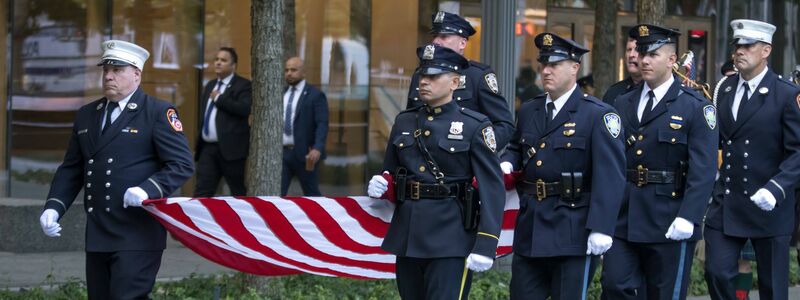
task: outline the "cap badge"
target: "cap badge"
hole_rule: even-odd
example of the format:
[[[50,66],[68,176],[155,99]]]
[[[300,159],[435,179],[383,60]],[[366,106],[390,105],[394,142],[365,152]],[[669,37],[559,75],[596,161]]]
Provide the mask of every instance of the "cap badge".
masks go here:
[[[110,42],[107,44],[107,48],[110,49],[111,49],[115,48],[115,44],[114,42]]]
[[[137,108],[139,106],[135,103],[128,103],[127,107],[129,108],[127,109],[133,110]]]
[[[442,23],[445,16],[445,13],[442,11],[438,11],[436,15],[434,21],[434,23]]]
[[[744,27],[743,23],[739,22],[740,23],[736,23],[735,25],[737,29],[743,29]]]
[[[645,36],[649,36],[649,28],[647,26],[643,25],[639,27],[639,35],[643,37]]]
[[[769,89],[766,87],[761,87],[758,91],[760,92],[758,93],[765,94],[769,92]]]
[[[546,46],[552,46],[552,44],[553,40],[551,35],[549,34],[545,34],[543,38],[543,45]]]
[[[434,59],[435,46],[433,45],[427,45],[425,49],[424,48],[423,59],[426,60],[430,60]]]

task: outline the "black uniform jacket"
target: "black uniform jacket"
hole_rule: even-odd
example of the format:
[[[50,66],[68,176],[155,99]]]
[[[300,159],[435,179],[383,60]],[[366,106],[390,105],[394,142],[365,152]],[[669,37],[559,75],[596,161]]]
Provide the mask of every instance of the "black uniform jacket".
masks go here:
[[[737,121],[733,120],[732,107],[739,79],[738,75],[729,76],[719,88],[718,99],[720,130],[720,147],[723,159],[706,222],[707,226],[723,231],[727,235],[742,237],[760,238],[792,234],[795,222],[795,187],[800,175],[800,93],[800,89],[787,80],[780,78],[769,69],[758,87],[746,102],[741,105]],[[757,207],[749,198],[762,187],[766,189],[776,198],[776,207],[771,211],[764,211]]]
[[[513,134],[514,128],[513,117],[511,113],[509,104],[506,100],[499,92],[496,75],[490,66],[474,61],[469,61],[470,67],[464,70],[465,74],[461,76],[461,84],[458,89],[454,92],[454,99],[461,106],[485,115],[490,119],[497,136],[497,143],[498,149],[503,149],[506,145]],[[423,105],[423,101],[419,97],[419,76],[415,74],[412,78],[408,94],[407,109],[419,107]]]
[[[615,236],[633,242],[653,243],[672,242],[665,235],[675,218],[681,217],[695,224],[694,233],[690,240],[699,240],[702,236],[700,228],[711,194],[716,173],[718,135],[716,111],[712,103],[690,88],[683,86],[676,77],[664,97],[653,108],[649,115],[640,122],[637,115],[643,84],[617,98],[615,105],[622,116],[626,135],[626,156],[628,173],[641,169],[647,169],[645,176],[657,176],[679,173],[683,179],[668,183],[650,183],[639,186],[629,174],[622,208]]]
[[[490,257],[495,257],[505,201],[505,194],[499,162],[496,153],[496,142],[491,124],[486,116],[458,106],[454,100],[436,109],[424,106],[402,112],[397,116],[389,138],[384,163],[384,169],[394,174],[399,166],[408,170],[408,180],[430,184],[436,182],[414,135],[419,120],[422,125],[419,136],[444,174],[444,183],[469,182],[476,178],[479,185],[477,196],[481,199],[479,223],[476,230],[469,231],[464,229],[459,202],[455,198],[408,200],[397,205],[382,248],[387,251],[399,256],[422,258],[462,257],[475,253]]]
[[[563,182],[562,173],[580,173],[582,177],[581,193],[574,199],[562,199],[561,195],[548,196],[539,201],[535,194],[524,193],[519,188],[520,206],[514,237],[514,253],[529,257],[576,256],[585,255],[588,235],[593,231],[613,236],[617,214],[621,204],[624,185],[624,149],[619,115],[607,104],[594,97],[584,94],[576,88],[554,118],[546,125],[546,94],[541,95],[526,103],[520,108],[516,132],[502,160],[511,162],[515,169],[522,169],[521,181],[534,182],[540,179],[545,183]]]
[[[63,162],[57,170],[51,185],[45,209],[55,209],[61,217],[71,205],[82,188],[84,189],[84,209],[87,214],[86,237],[86,252],[109,252],[127,250],[161,250],[165,248],[166,234],[162,225],[140,207],[123,208],[123,195],[128,188],[137,186],[146,191],[150,199],[168,197],[192,175],[194,169],[191,153],[176,111],[170,104],[147,95],[139,88],[133,94],[124,110],[102,136],[101,127],[107,100],[103,98],[83,106],[77,112],[72,134]]]

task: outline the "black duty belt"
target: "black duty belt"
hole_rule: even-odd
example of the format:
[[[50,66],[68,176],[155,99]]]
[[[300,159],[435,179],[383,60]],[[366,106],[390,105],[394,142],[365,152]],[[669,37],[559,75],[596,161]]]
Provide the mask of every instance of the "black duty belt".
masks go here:
[[[523,193],[526,194],[536,195],[537,200],[541,201],[547,197],[556,196],[560,196],[568,198],[572,198],[588,191],[589,190],[579,187],[569,187],[565,187],[563,183],[558,181],[556,182],[545,182],[540,179],[535,182],[526,181],[522,181],[517,184],[517,189]]]
[[[466,183],[434,184],[430,184],[415,182],[410,182],[406,184],[405,190],[407,199],[415,200],[422,199],[443,199],[458,196],[460,188],[462,188]]]
[[[653,183],[660,184],[664,184],[675,183],[675,172],[659,170],[650,170],[641,166],[636,169],[628,169],[626,173],[628,181],[635,183],[640,187],[649,184]]]

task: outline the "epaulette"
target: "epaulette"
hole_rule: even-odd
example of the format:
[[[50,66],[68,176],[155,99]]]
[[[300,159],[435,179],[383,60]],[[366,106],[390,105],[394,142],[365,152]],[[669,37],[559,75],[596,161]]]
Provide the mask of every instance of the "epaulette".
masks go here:
[[[408,108],[398,113],[398,115],[411,112],[415,112],[418,111],[424,107],[426,107],[423,105],[419,105],[421,106],[411,107],[413,108]]]
[[[459,109],[462,113],[475,119],[482,122],[485,121],[489,121],[489,118],[485,115],[467,108],[462,108]]]
[[[483,71],[490,69],[492,68],[490,66],[476,61],[470,60],[469,63],[471,68],[473,67]]]
[[[690,95],[698,101],[703,102],[708,101],[712,101],[708,99],[707,99],[703,96],[699,94],[696,90],[684,84],[680,84],[681,90],[686,93]]]
[[[780,75],[778,75],[778,82],[781,82],[787,85],[792,88],[798,88],[798,85],[797,85]]]
[[[582,95],[582,99],[593,104],[599,106],[597,107],[611,108],[611,105],[606,103],[594,96],[586,93],[585,93],[583,94]]]

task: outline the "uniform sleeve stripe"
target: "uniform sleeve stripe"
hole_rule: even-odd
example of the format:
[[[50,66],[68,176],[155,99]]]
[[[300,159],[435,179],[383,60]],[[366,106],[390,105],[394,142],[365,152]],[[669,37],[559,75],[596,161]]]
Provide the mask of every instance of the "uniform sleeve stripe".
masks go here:
[[[60,200],[55,198],[50,198],[46,200],[49,201],[54,201],[58,203],[63,207],[64,207],[65,211],[67,209],[65,204]]]
[[[769,183],[770,182],[776,186],[777,186],[779,190],[780,190],[782,194],[784,199],[786,198],[786,195],[784,190],[774,179],[770,179]]]
[[[149,181],[158,189],[160,196],[159,198],[164,198],[163,191],[158,183],[151,178],[148,178]]]
[[[481,235],[487,236],[493,238],[497,240],[499,240],[499,238],[497,236],[490,234],[482,232],[479,232],[476,234]]]

